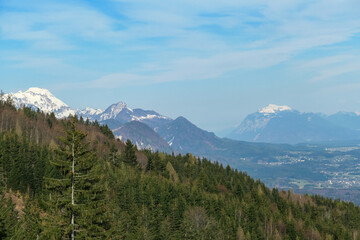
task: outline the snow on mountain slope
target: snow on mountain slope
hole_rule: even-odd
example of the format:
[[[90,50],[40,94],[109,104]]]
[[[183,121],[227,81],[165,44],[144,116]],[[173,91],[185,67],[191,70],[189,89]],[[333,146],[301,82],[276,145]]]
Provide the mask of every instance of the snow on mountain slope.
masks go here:
[[[271,119],[275,117],[279,117],[279,114],[288,112],[292,111],[296,112],[289,107],[290,106],[282,105],[284,106],[279,106],[274,104],[270,104],[267,106],[262,108],[255,113],[252,114],[246,117],[237,129],[234,130],[232,134],[230,134],[233,138],[235,134],[239,135],[244,133],[251,132],[255,135],[254,140],[255,142],[258,137],[258,132],[259,132],[266,127]]]
[[[286,143],[293,144],[307,142],[336,141],[359,139],[359,133],[348,129],[338,124],[333,124],[337,121],[343,121],[344,117],[342,114],[338,120],[334,118],[332,122],[324,116],[316,113],[304,113],[294,110],[287,106],[279,106],[271,104],[252,114],[248,115],[234,131],[228,135],[229,138],[237,140],[257,142],[278,143]]]
[[[100,109],[95,109],[88,107],[82,110],[78,110],[77,112],[82,114],[95,115],[101,114],[104,111]]]
[[[154,129],[160,125],[173,120],[165,116],[163,116],[152,110],[134,109],[129,108],[125,102],[119,102],[111,105],[104,111],[100,109],[95,109],[88,107],[82,110],[77,110],[75,111],[66,104],[52,94],[49,90],[36,87],[32,87],[24,92],[20,91],[16,93],[10,93],[10,95],[13,99],[16,107],[19,108],[23,106],[31,107],[35,110],[39,109],[46,113],[54,112],[57,118],[62,118],[77,114],[85,119],[92,121],[96,120],[101,122],[108,121],[117,121],[121,124],[132,121],[139,121],[144,123]],[[8,94],[5,94],[5,99]]]
[[[140,121],[140,122],[147,119],[170,119],[155,112],[150,110],[134,109],[129,108],[126,103],[122,102],[117,102],[119,103],[113,104],[109,107],[99,116],[99,120],[101,121],[111,119],[121,119],[127,121],[127,122],[132,121]]]
[[[283,105],[284,106],[280,106],[273,104],[269,104],[269,105],[263,108],[258,111],[259,113],[268,114],[272,114],[278,112],[286,111],[290,111],[292,110],[289,106]]]
[[[148,114],[144,116],[134,116],[133,114],[132,119],[132,121],[141,121],[147,119],[152,119],[156,118],[163,119],[169,119],[169,118],[164,116],[152,114]]]
[[[95,109],[88,107],[84,108],[86,109],[81,110],[77,110],[76,112],[78,116],[82,116],[85,119],[90,119],[88,120],[92,121],[96,120],[98,115],[102,114],[104,111],[100,109]]]
[[[269,105],[258,110],[258,111],[247,116],[236,129],[226,137],[237,140],[250,141],[258,142],[256,141],[267,141],[263,139],[264,132],[270,127],[269,126],[272,122],[277,119],[282,120],[283,118],[286,122],[289,114],[293,118],[297,118],[300,113],[285,105],[281,106],[273,104],[269,104]],[[269,128],[273,129],[274,125]],[[281,125],[285,123],[279,124]],[[277,130],[279,130],[277,126]]]
[[[127,121],[131,121],[131,117],[130,116],[133,111],[132,109],[128,107],[126,103],[122,102],[117,102],[119,103],[113,104],[109,107],[99,116],[99,120],[101,121],[111,119],[116,119],[121,117],[121,116],[125,117]]]
[[[59,99],[54,96],[49,90],[35,87],[32,87],[24,92],[20,91],[16,93],[10,93],[10,95],[13,99],[16,107],[19,108],[22,106],[26,106],[35,109],[39,109],[45,113],[49,113],[54,112],[56,117],[61,118],[67,117],[71,114],[74,115],[75,111],[73,110],[66,104]],[[5,94],[6,98],[8,94]]]
[[[124,123],[133,121],[137,121],[142,122],[154,129],[162,124],[166,123],[171,120],[169,117],[163,116],[152,110],[134,109],[129,108],[126,103],[122,102],[118,102],[108,107],[105,111],[100,114],[92,117],[101,122],[111,120],[115,120],[121,122],[119,123]]]

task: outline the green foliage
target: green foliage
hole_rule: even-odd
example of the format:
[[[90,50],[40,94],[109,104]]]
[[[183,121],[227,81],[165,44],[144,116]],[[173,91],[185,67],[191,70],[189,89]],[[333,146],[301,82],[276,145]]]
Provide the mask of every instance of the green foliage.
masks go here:
[[[82,239],[94,237],[102,237],[105,231],[106,225],[108,221],[104,204],[104,189],[99,185],[100,177],[96,169],[97,160],[95,154],[88,149],[88,143],[84,143],[86,134],[76,129],[73,121],[67,131],[66,129],[66,136],[61,139],[62,144],[57,152],[58,157],[50,163],[59,170],[61,174],[61,178],[49,178],[47,182],[47,188],[52,195],[48,200],[49,207],[57,217],[51,220],[62,222],[61,230],[62,229],[61,235],[69,237],[74,234],[77,239]],[[55,231],[54,235],[59,234]]]
[[[99,126],[101,131],[103,134],[111,139],[114,139],[115,138],[113,133],[110,128],[109,128],[107,124],[105,125]]]
[[[8,239],[12,237],[15,233],[16,229],[16,227],[18,227],[17,215],[15,211],[13,202],[9,199],[5,198],[2,192],[1,191],[0,202],[0,239]]]
[[[44,126],[38,130],[46,129],[47,133],[39,136],[39,143],[33,140],[37,132],[20,126],[23,131],[16,131],[13,127],[1,128],[0,137],[0,239],[65,239],[70,237],[73,227],[71,220],[74,215],[76,235],[75,239],[249,239],[359,239],[360,225],[360,208],[353,204],[316,196],[299,195],[274,189],[270,190],[260,181],[256,181],[245,173],[206,159],[200,159],[190,154],[182,155],[171,155],[145,150],[141,154],[129,140],[119,149],[119,142],[101,135],[98,124],[65,120],[57,121],[54,116],[46,116],[31,110],[23,116],[33,124],[42,121]],[[58,148],[54,151],[54,145],[41,140],[49,134],[53,134],[62,124],[68,127]],[[137,156],[146,155],[147,161],[145,169],[138,168]],[[89,138],[77,126],[91,130]],[[22,196],[26,204],[17,201],[15,196]],[[4,109],[4,103],[0,101],[0,115]],[[74,204],[72,204],[72,186],[74,186]],[[15,115],[23,110],[11,112]],[[90,143],[91,138],[96,144]]]
[[[43,177],[46,171],[46,164],[48,164],[50,155],[50,151],[43,147],[30,143],[27,137],[23,136],[21,140],[14,132],[11,132],[6,134],[0,134],[0,167],[3,171],[2,172],[0,181],[9,188],[13,189],[15,191],[27,192],[32,195],[41,193],[43,186]]]
[[[125,149],[121,157],[123,162],[131,166],[137,166],[138,162],[137,161],[136,152],[135,154],[136,148],[129,139],[126,141],[125,148]]]

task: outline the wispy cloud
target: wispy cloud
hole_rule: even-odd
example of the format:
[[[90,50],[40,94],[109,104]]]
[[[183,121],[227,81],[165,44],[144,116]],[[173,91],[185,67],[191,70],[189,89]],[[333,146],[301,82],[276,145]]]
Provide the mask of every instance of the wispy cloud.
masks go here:
[[[177,47],[184,50],[186,57],[181,54],[170,54],[165,62],[152,59],[152,65],[159,65],[155,68],[161,69],[161,64],[168,67],[155,74],[144,74],[141,65],[132,72],[113,73],[95,81],[97,87],[111,79],[111,83],[116,85],[145,83],[188,80],[203,80],[209,78],[218,78],[230,71],[267,68],[289,60],[307,51],[348,41],[356,34],[360,32],[360,21],[354,8],[358,3],[351,1],[334,1],[330,4],[326,1],[309,2],[297,1],[286,2],[282,1],[253,1],[249,3],[239,3],[239,1],[205,1],[182,1],[181,3],[174,1],[165,4],[161,1],[153,1],[149,4],[142,1],[119,1],[128,3],[131,7],[123,12],[128,18],[140,23],[130,27],[127,31],[131,35],[136,34],[136,38],[165,37],[169,38],[167,45],[163,47],[163,51],[167,51],[169,45],[173,49]],[[354,66],[344,66],[329,72],[320,73],[314,80],[325,79],[332,76],[337,76],[353,70]],[[249,39],[242,38],[242,34],[246,35]],[[222,15],[216,15],[215,12],[222,12]],[[331,61],[337,61],[335,55]],[[158,55],[165,54],[161,51]]]
[[[41,4],[36,2],[28,5],[24,4],[21,8],[11,8],[7,11],[0,13],[0,22],[1,38],[7,40],[11,40],[27,42],[34,48],[38,50],[61,50],[73,50],[80,46],[77,40],[86,41],[103,41],[116,42],[121,41],[121,32],[113,30],[114,20],[98,11],[85,6],[73,4],[42,2]]]
[[[178,59],[166,64],[166,69],[160,67],[161,63],[159,66],[155,66],[136,69],[133,73],[115,73],[107,75],[92,82],[89,86],[99,88],[109,88],[127,85],[143,85],[155,83],[178,81],[203,80],[208,79],[219,78],[227,72],[244,69],[248,70],[269,67],[277,64],[288,58],[288,55],[281,52],[281,49],[275,49],[273,50],[258,50],[221,54],[206,58],[199,58],[191,57]],[[155,73],[148,74],[149,70],[156,70]]]
[[[357,72],[360,73],[360,69],[359,68],[360,64],[360,60],[357,60],[359,61],[344,64],[333,66],[330,68],[326,68],[319,71],[317,75],[310,80],[312,82],[317,82],[323,80],[329,79],[346,74],[351,73]]]
[[[358,1],[353,0],[345,1],[336,0],[330,2],[323,0],[307,2],[298,0],[285,2],[278,0],[271,1],[257,0],[248,2],[231,0],[219,1],[209,0],[189,1],[166,1],[121,0],[104,2],[111,10],[111,14],[95,3],[85,2],[65,2],[57,3],[45,1],[35,1],[31,3],[20,1],[3,3],[5,10],[0,13],[0,40],[10,40],[24,43],[23,50],[29,54],[44,52],[43,59],[48,59],[47,53],[53,54],[52,59],[59,57],[55,51],[73,53],[81,50],[81,55],[91,57],[98,48],[112,55],[108,60],[131,65],[131,71],[118,71],[111,69],[100,79],[93,81],[92,86],[98,86],[110,82],[117,86],[133,84],[146,84],[170,81],[195,80],[202,80],[210,78],[218,78],[231,71],[267,68],[291,60],[308,51],[349,41],[360,32],[360,21],[356,6],[360,7]],[[320,73],[312,80],[318,80],[352,71],[352,66],[335,72]],[[66,62],[71,62],[72,54],[61,58]],[[152,66],[155,71],[149,72],[145,66]],[[32,65],[27,63],[16,67],[28,67]],[[131,60],[127,61],[124,55],[131,55]],[[33,66],[39,65],[43,62],[34,61]],[[95,63],[91,62],[89,67]]]

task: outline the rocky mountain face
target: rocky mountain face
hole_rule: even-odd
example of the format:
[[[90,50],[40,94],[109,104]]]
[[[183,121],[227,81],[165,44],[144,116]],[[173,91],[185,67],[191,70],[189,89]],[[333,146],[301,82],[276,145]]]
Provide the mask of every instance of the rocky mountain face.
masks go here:
[[[159,127],[157,131],[161,137],[163,137],[172,148],[177,149],[181,152],[198,152],[202,149],[217,148],[218,143],[220,139],[214,133],[208,132],[199,128],[183,117],[179,117],[174,120],[170,122]]]
[[[116,129],[121,125],[132,121],[136,121],[144,123],[154,129],[165,123],[172,121],[172,119],[168,117],[161,115],[155,111],[149,110],[144,110],[139,108],[135,109],[129,108],[126,103],[122,102],[118,102],[109,106],[105,111],[98,109],[87,108],[83,110],[77,112],[78,115],[83,117],[84,119],[88,119],[92,121],[96,120],[104,124],[108,124],[111,129]]]
[[[329,117],[313,113],[304,113],[294,110],[287,106],[279,106],[271,104],[270,105],[252,114],[248,115],[234,131],[228,135],[228,138],[245,141],[257,142],[280,143],[287,143],[292,144],[310,142],[337,141],[351,140],[360,139],[360,132],[355,131],[347,126],[342,119],[348,117],[347,120],[356,122],[354,119],[343,115],[333,115]]]
[[[115,136],[119,136],[120,139],[125,142],[129,138],[139,149],[143,149],[158,150],[164,152],[171,153],[173,150],[163,138],[151,128],[147,125],[138,121],[133,121],[126,123],[118,128],[112,130]]]

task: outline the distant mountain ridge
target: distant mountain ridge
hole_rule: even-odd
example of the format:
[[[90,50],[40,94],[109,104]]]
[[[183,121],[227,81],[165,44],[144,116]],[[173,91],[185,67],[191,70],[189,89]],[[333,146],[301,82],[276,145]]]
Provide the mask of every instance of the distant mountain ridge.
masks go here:
[[[32,87],[24,92],[20,91],[16,93],[5,94],[3,98],[7,98],[10,95],[14,101],[16,107],[19,108],[23,106],[30,107],[35,110],[39,109],[45,113],[49,113],[53,112],[57,118],[64,118],[70,115],[76,115],[92,121],[97,121],[101,124],[106,124],[113,130],[116,137],[126,140],[128,138],[134,142],[140,148],[149,148],[153,150],[159,150],[169,152],[173,151],[172,150],[163,139],[159,140],[160,136],[153,130],[164,124],[165,124],[173,120],[171,118],[161,115],[153,110],[133,109],[129,108],[126,103],[120,102],[110,105],[106,110],[95,109],[88,107],[82,110],[73,110],[66,104],[52,94],[49,90],[35,87]],[[126,124],[136,120],[150,127],[148,129],[142,125],[134,123]],[[135,125],[139,128],[136,134],[129,134],[131,127],[131,131],[135,131]],[[144,130],[143,134],[143,139],[141,139],[139,134],[141,130]],[[148,132],[150,128],[153,133]],[[121,130],[118,129],[122,126]]]
[[[218,137],[213,133],[201,129],[183,117],[179,117],[174,120],[151,110],[135,109],[129,108],[125,102],[114,103],[104,110],[87,107],[82,110],[74,110],[45,89],[37,88],[31,88],[26,91],[11,94],[17,107],[23,105],[42,110],[47,113],[54,112],[57,118],[66,117],[70,114],[79,116],[92,121],[97,121],[101,124],[107,124],[113,131],[115,136],[124,140],[128,138],[134,142],[140,148],[147,148],[169,152],[192,153],[212,159],[238,159],[253,152],[258,153],[263,151],[246,142],[283,143],[293,144],[305,142],[342,141],[359,139],[360,119],[359,113],[339,113],[329,116],[312,113],[302,113],[286,105],[280,106],[271,104],[246,117],[238,127],[226,139]]]
[[[243,128],[242,134],[248,134],[251,141],[256,137],[256,142],[250,142],[217,137],[214,133],[206,131],[198,127],[183,117],[172,119],[161,115],[151,110],[132,109],[122,102],[113,104],[105,110],[89,108],[75,111],[54,96],[47,90],[31,88],[14,96],[14,101],[17,107],[24,105],[47,112],[54,110],[59,118],[66,117],[65,113],[75,114],[109,126],[112,130],[115,136],[123,140],[130,139],[137,147],[177,154],[187,154],[184,158],[195,159],[203,157],[220,163],[224,166],[229,165],[254,177],[262,179],[268,186],[286,189],[311,190],[329,189],[335,191],[326,196],[333,197],[345,197],[358,203],[360,194],[358,190],[348,196],[348,192],[336,195],[338,189],[355,189],[360,187],[358,161],[360,154],[360,140],[348,141],[347,138],[351,139],[357,131],[359,124],[359,114],[341,112],[329,116],[313,113],[302,113],[287,106],[270,105],[261,109],[257,112],[249,115],[242,124]],[[268,143],[272,141],[297,142],[299,138],[306,142],[302,144],[291,144]],[[310,143],[305,141],[321,141],[318,143]],[[340,142],[335,141],[341,137],[344,141]]]
[[[357,114],[339,113],[328,116],[324,116],[320,114],[312,113],[302,113],[287,106],[279,106],[271,104],[252,114],[248,115],[234,131],[228,135],[228,138],[245,141],[256,142],[279,143],[287,143],[292,144],[310,142],[335,141],[339,141],[360,139],[360,133],[356,128],[360,129],[360,118]],[[344,124],[344,119],[353,124]]]
[[[117,120],[120,122],[124,122],[137,121],[142,122],[148,125],[153,128],[154,128],[162,124],[172,120],[168,117],[161,115],[153,110],[133,109],[129,108],[126,103],[122,102],[115,103],[110,106],[103,112],[97,115],[92,116],[94,117],[92,118],[101,121],[99,122],[111,119]]]
[[[147,149],[158,150],[164,152],[171,153],[173,150],[165,140],[157,133],[150,127],[144,123],[137,121],[130,121],[113,130],[114,135],[119,137],[119,138],[124,141],[129,138],[139,149]]]
[[[30,107],[35,110],[39,109],[46,113],[54,112],[57,118],[64,118],[70,115],[76,115],[81,116],[85,119],[101,121],[112,119],[117,120],[122,123],[134,121],[144,122],[152,127],[154,127],[162,123],[170,121],[171,119],[165,116],[163,116],[152,110],[134,109],[129,108],[125,102],[119,102],[111,105],[106,110],[96,109],[89,107],[82,110],[74,110],[62,101],[54,96],[49,90],[41,88],[33,87],[24,92],[20,91],[16,93],[4,94],[5,99],[9,94],[12,98],[17,108],[24,106]]]
[[[327,115],[327,120],[337,125],[347,128],[355,130],[360,130],[360,113],[356,112],[339,112],[332,115],[328,116]]]

